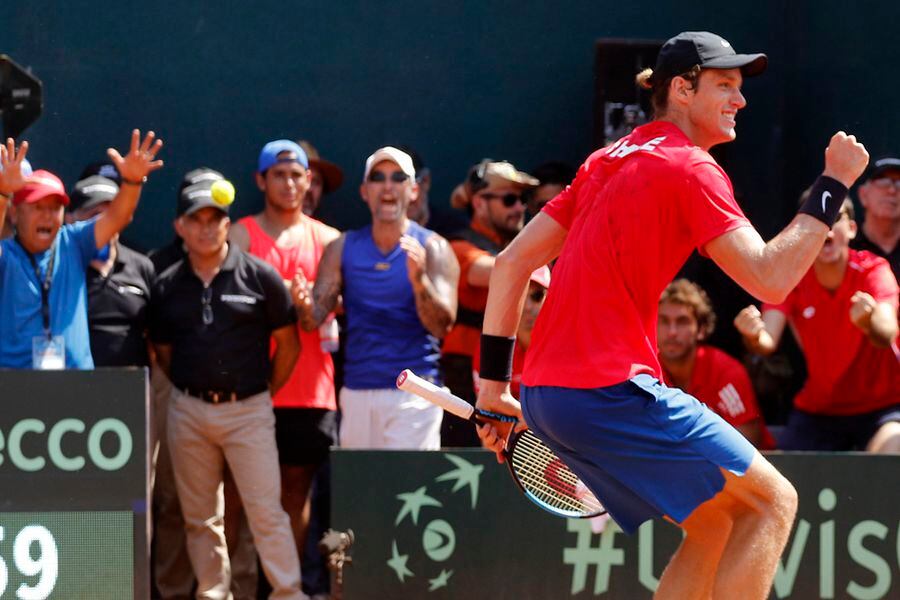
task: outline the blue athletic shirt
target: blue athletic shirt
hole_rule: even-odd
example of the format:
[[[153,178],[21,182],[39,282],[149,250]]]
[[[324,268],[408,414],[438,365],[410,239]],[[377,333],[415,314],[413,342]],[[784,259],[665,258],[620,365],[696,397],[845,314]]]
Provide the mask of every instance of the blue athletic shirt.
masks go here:
[[[90,349],[87,313],[86,280],[86,268],[97,252],[94,233],[94,220],[63,226],[57,235],[49,301],[51,334],[55,336],[62,335],[65,341],[66,368],[90,369],[94,367]],[[50,259],[50,249],[34,256],[41,273],[40,281],[24,248],[12,238],[0,241],[0,268],[0,368],[32,369],[32,339],[43,334],[41,287]]]
[[[347,338],[345,354],[345,386],[350,389],[394,389],[397,375],[404,369],[411,369],[421,376],[438,379],[439,344],[437,338],[429,334],[418,317],[412,286],[408,278],[405,253],[398,244],[385,255],[374,244],[371,225],[345,234],[342,258],[343,299],[347,325]],[[424,245],[433,232],[411,221],[406,233]]]

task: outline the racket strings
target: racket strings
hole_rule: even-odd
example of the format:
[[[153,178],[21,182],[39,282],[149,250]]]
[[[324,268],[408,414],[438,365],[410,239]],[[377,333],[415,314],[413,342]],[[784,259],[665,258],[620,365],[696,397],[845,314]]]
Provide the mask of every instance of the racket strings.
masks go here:
[[[560,511],[571,512],[582,515],[596,514],[604,511],[603,506],[581,481],[547,446],[529,431],[525,431],[518,438],[512,452],[511,459],[515,473],[524,487],[539,500]]]

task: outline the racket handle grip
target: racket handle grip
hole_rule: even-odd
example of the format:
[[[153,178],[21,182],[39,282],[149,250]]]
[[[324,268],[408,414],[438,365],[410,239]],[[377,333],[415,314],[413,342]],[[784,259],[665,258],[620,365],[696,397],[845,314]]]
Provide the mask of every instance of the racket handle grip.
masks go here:
[[[408,369],[406,369],[399,374],[396,384],[398,389],[415,394],[427,400],[449,412],[463,419],[472,420],[475,410],[473,406],[449,392],[418,376]]]

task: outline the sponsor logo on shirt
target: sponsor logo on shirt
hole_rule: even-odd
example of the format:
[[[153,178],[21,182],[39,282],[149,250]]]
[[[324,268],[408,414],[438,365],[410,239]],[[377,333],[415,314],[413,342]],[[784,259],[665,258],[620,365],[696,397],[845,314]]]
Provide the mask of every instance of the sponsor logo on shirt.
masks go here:
[[[220,297],[221,301],[226,302],[247,304],[252,305],[256,304],[257,300],[255,297],[237,294],[222,294]]]
[[[718,392],[720,400],[719,406],[722,411],[731,417],[735,417],[745,412],[745,406],[739,394],[733,384],[729,383]]]
[[[118,293],[123,294],[131,294],[140,296],[144,296],[144,291],[139,288],[135,286],[129,285],[120,285],[117,289]]]
[[[814,306],[807,306],[802,312],[802,316],[806,319],[810,319],[816,314],[816,310]]]
[[[641,145],[631,144],[625,141],[625,138],[621,139],[610,147],[606,152],[607,156],[615,158],[625,157],[637,151],[654,151],[658,145],[666,139],[666,136],[661,136],[652,139]]]

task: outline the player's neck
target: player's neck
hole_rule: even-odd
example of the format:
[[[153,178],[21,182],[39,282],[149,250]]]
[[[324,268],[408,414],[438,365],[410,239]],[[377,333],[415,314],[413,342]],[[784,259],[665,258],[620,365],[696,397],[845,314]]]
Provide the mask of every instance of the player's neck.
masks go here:
[[[864,221],[862,225],[862,229],[866,237],[873,243],[881,248],[884,252],[889,253],[900,243],[900,221],[893,219],[882,219],[872,216],[868,216]]]
[[[840,260],[830,263],[825,263],[815,262],[813,266],[817,281],[825,289],[832,292],[839,288],[843,280],[846,270],[848,262],[848,256],[844,255]]]
[[[707,135],[703,129],[693,123],[687,114],[671,109],[666,112],[666,114],[658,118],[659,121],[665,121],[673,124],[680,129],[683,134],[695,145],[708,152],[710,148],[718,143],[715,139]]]
[[[409,226],[409,220],[405,216],[395,221],[389,221],[375,220],[372,225],[372,233],[373,241],[380,251],[385,253],[391,250],[399,243],[400,237],[405,234]]]
[[[266,203],[264,210],[258,215],[257,220],[264,231],[274,238],[286,230],[298,224],[302,221],[303,217],[302,207],[298,207],[294,209],[287,210],[272,206],[270,203]]]

